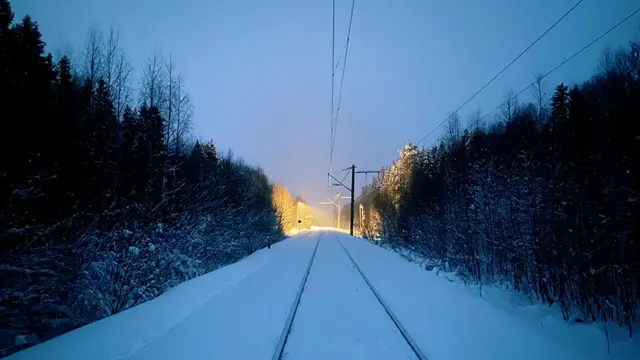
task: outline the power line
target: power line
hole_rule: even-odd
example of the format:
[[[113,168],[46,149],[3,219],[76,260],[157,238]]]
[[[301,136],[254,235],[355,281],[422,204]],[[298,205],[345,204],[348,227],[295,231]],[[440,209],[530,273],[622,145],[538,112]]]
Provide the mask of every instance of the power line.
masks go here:
[[[502,74],[518,60],[547,34],[579,5],[585,0],[580,0],[575,4],[548,28],[537,38],[504,67],[492,78],[483,86],[453,112],[449,115],[431,131],[415,144],[420,144],[447,122],[451,116],[459,111],[476,97],[481,92],[497,79]]]
[[[340,64],[340,62],[345,52],[345,50],[347,46],[347,42],[345,42],[345,44],[342,49],[340,56],[338,58],[337,62],[336,62],[334,70],[337,70]]]
[[[355,4],[355,0],[352,0],[352,4],[348,29],[346,43],[345,45],[344,58],[342,70],[340,88],[337,105],[335,117],[332,124],[333,133],[331,146],[330,157],[330,164],[332,161],[333,154],[337,129],[338,119],[340,110],[342,95],[345,72],[350,40],[350,36],[352,25],[353,16]]]
[[[347,37],[344,48],[343,47],[344,58],[341,77],[340,89],[338,98],[337,109],[334,118],[332,112],[332,132],[330,150],[330,165],[332,162],[333,155],[337,130],[337,123],[340,109],[344,79],[347,58],[350,39],[350,35],[352,24],[355,2],[355,0],[353,0],[351,10],[349,23]],[[338,59],[338,63],[340,62],[340,58],[342,58],[342,53]],[[337,63],[334,70],[338,68],[338,64]]]
[[[334,93],[335,87],[334,83],[335,75],[335,67],[334,69],[335,61],[335,0],[333,0],[332,13],[332,67],[331,90],[331,104],[330,127],[331,131],[330,136],[330,150],[329,169],[329,173],[331,173],[332,159],[333,152],[334,134],[333,122],[334,112]]]
[[[577,56],[584,51],[600,40],[614,30],[627,21],[635,15],[640,12],[640,7],[632,13],[617,23],[612,27],[606,31],[572,55],[566,59],[549,71],[543,75],[514,95],[508,99],[503,102],[495,108],[485,115],[478,120],[478,122],[482,121],[499,109],[508,102],[513,100],[536,84],[540,80],[544,79],[549,75],[554,72]],[[468,126],[465,130],[466,131],[472,126]]]

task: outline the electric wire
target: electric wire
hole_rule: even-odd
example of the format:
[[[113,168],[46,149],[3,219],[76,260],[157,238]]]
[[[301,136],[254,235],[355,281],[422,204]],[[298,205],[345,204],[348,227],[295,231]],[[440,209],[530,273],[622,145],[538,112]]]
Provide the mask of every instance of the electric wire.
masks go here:
[[[536,44],[554,28],[565,18],[579,5],[585,0],[579,0],[557,20],[512,60],[505,66],[494,76],[468,99],[427,134],[416,143],[417,146],[424,141],[448,121],[453,115],[457,113],[492,83],[518,60]]]

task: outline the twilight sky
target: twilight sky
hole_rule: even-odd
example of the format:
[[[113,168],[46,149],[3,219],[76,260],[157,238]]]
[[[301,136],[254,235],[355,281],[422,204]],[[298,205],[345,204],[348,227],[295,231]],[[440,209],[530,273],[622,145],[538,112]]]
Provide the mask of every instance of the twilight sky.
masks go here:
[[[13,0],[12,5],[17,20],[28,13],[37,21],[51,53],[72,50],[74,57],[81,54],[85,37],[92,26],[107,31],[110,26],[120,32],[120,43],[135,68],[135,87],[145,59],[158,47],[165,55],[173,54],[195,106],[194,131],[197,138],[214,140],[225,151],[230,149],[249,163],[262,166],[272,181],[286,185],[291,192],[314,202],[336,192],[327,188],[330,122],[331,60],[331,0]],[[418,141],[492,77],[578,0],[356,0],[334,159],[334,170],[354,165],[368,169],[377,169],[390,163],[406,140]],[[534,72],[546,72],[636,9],[638,0],[586,0],[459,114],[464,124],[470,112],[491,110],[501,102],[507,89],[518,91],[532,82]],[[577,83],[591,75],[605,47],[615,48],[640,37],[640,16],[636,16],[545,80],[547,94],[558,82]],[[345,43],[351,0],[336,0],[336,58]],[[424,142],[429,145],[438,139],[438,132]],[[356,189],[362,185],[365,177],[358,177]],[[531,94],[527,93],[518,100],[528,100]]]

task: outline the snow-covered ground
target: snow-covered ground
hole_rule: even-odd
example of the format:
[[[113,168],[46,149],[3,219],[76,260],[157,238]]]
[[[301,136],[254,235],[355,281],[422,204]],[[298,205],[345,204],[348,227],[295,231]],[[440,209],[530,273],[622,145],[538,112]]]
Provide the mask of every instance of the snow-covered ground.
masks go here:
[[[275,244],[269,249],[263,249],[236,263],[182,284],[170,290],[153,300],[118,314],[75,330],[56,338],[8,357],[12,360],[105,360],[124,359],[139,360],[176,359],[251,359],[270,358],[277,342],[317,240],[317,234],[303,235]]]
[[[283,359],[417,359],[394,324],[351,262],[333,234],[322,237],[301,299],[284,352]]]
[[[532,305],[522,309],[515,309],[509,304],[503,303],[514,294],[507,293],[497,294],[497,289],[485,290],[490,299],[482,298],[463,284],[425,270],[413,263],[408,262],[396,253],[347,236],[337,235],[371,282],[430,360],[459,360],[463,359],[488,360],[518,359],[522,360],[599,359],[638,359],[640,344],[636,339],[623,338],[611,344],[611,355],[608,354],[606,338],[599,328],[586,324],[572,324],[562,321],[559,313],[551,314],[541,305]],[[542,318],[536,318],[536,314],[541,314]],[[610,324],[610,331],[616,326]]]
[[[482,298],[472,289],[405,260],[395,253],[338,232],[319,231],[304,233],[259,251],[239,262],[182,284],[151,301],[8,357],[13,360],[131,359],[135,360],[168,359],[272,359],[317,242],[320,241],[282,356],[287,359],[408,359],[416,358],[398,330],[343,250],[342,243],[376,290],[429,360],[584,359],[636,360],[640,350],[638,340],[614,336],[610,356],[607,352],[607,342],[599,327],[583,324],[571,324],[561,321],[551,309],[538,305],[516,307],[506,301],[514,294],[494,289],[484,289]]]

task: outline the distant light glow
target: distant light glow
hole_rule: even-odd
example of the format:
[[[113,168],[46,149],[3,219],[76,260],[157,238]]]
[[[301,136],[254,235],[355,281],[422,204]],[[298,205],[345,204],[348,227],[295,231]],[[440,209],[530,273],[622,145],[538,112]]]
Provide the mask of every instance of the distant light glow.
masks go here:
[[[331,231],[344,233],[348,234],[350,230],[333,227],[317,226],[313,225],[309,230],[309,228],[305,229],[301,229],[299,230],[295,228],[288,230],[286,233],[287,236],[293,236],[301,233],[305,233],[323,231]]]

